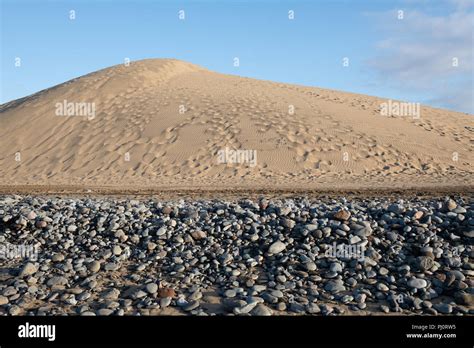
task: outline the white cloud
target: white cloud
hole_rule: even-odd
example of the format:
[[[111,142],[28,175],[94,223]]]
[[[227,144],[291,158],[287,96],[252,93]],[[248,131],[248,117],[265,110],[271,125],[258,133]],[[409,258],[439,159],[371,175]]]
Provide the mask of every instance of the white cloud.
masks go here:
[[[461,0],[450,0],[453,5],[451,12],[445,15],[432,15],[415,10],[404,9],[404,19],[397,19],[397,10],[370,15],[380,20],[381,30],[388,37],[376,44],[376,57],[367,62],[370,68],[374,69],[381,82],[397,88],[404,88],[404,90],[431,96],[427,101],[437,106],[446,107],[461,111],[474,113],[473,100],[473,32],[474,14],[471,10],[473,1],[468,2]],[[456,58],[459,65],[454,68],[453,63]]]

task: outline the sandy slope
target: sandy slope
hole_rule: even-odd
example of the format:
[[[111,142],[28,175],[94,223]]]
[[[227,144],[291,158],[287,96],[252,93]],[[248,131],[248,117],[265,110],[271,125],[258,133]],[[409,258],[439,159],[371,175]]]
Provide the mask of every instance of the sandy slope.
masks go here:
[[[119,65],[84,76],[24,98],[0,106],[0,183],[4,185],[70,185],[132,187],[286,187],[313,188],[390,187],[460,185],[474,185],[474,117],[470,115],[422,106],[420,119],[381,116],[379,110],[383,99],[368,96],[219,74],[185,62],[157,59],[134,62],[129,66]],[[219,164],[217,152],[225,148],[257,151],[257,162],[255,166],[248,164]],[[56,104],[65,101],[76,103],[95,102],[95,117],[56,116]],[[15,161],[16,152],[21,153],[21,161]],[[290,114],[290,105],[294,106],[294,114]],[[180,114],[180,105],[187,110]],[[453,161],[456,152],[459,160]]]

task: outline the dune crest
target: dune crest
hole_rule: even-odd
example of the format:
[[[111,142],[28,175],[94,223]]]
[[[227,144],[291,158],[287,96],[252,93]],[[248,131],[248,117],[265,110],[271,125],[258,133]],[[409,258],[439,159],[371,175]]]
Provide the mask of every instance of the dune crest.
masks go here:
[[[473,185],[473,170],[474,120],[472,115],[421,106],[419,118],[381,115],[380,108],[385,99],[337,91],[258,80],[216,73],[192,64],[176,60],[150,59],[110,67],[81,77],[21,99],[0,105],[0,178],[4,185],[99,185],[149,187],[286,187],[290,188],[444,186]]]

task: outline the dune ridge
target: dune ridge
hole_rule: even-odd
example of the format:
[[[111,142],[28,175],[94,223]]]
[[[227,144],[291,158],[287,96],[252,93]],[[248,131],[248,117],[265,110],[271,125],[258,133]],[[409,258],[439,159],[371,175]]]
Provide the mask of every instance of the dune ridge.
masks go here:
[[[338,91],[273,82],[216,73],[190,63],[167,59],[150,59],[114,66],[77,78],[27,97],[0,105],[0,180],[3,185],[72,185],[126,187],[226,187],[353,188],[473,185],[473,170],[474,120],[472,115],[422,106],[419,118],[380,115],[380,106],[386,99]],[[226,149],[256,151],[256,163],[219,163],[217,152]],[[95,114],[91,116],[57,116],[57,103],[74,103],[93,103]]]

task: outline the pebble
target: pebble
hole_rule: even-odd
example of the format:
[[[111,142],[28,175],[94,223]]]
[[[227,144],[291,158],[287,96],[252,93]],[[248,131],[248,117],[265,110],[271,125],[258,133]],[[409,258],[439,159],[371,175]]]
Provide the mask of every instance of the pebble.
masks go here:
[[[90,272],[95,273],[99,271],[101,266],[100,262],[96,261],[93,261],[89,263],[87,267]]]
[[[224,292],[224,296],[228,298],[232,298],[236,296],[237,293],[236,292],[234,289],[229,289]]]
[[[122,248],[120,246],[116,245],[115,245],[112,250],[113,254],[116,255],[120,255],[122,252]]]
[[[438,304],[433,304],[433,308],[437,310],[439,312],[444,314],[448,314],[452,313],[452,307],[450,304],[444,303],[436,303]]]
[[[343,284],[343,281],[341,280],[331,280],[327,282],[324,288],[325,290],[330,292],[333,293],[337,293],[346,290]]]
[[[286,249],[286,244],[280,241],[277,241],[270,245],[268,252],[272,254],[277,254],[281,252]]]
[[[424,272],[429,270],[433,267],[434,263],[434,260],[430,257],[425,256],[421,256],[419,257],[418,258],[418,266],[420,270]]]
[[[66,285],[68,282],[68,281],[65,277],[61,276],[53,276],[48,280],[47,284],[49,287],[62,286]]]
[[[199,307],[200,306],[200,302],[198,301],[193,301],[191,302],[185,306],[184,305],[183,310],[188,312],[193,310]]]
[[[426,287],[427,285],[427,284],[426,280],[417,278],[413,278],[408,281],[408,286],[412,288],[421,289]]]
[[[165,298],[169,297],[172,298],[176,297],[176,293],[174,289],[165,287],[166,288],[160,288],[158,291],[158,296],[161,298]]]
[[[370,314],[377,308],[384,313],[466,315],[473,312],[472,278],[474,271],[472,241],[474,234],[474,205],[466,198],[440,200],[423,198],[399,200],[381,197],[372,199],[342,198],[279,198],[252,200],[180,200],[164,202],[146,198],[133,200],[126,198],[75,198],[9,196],[0,198],[3,228],[0,243],[24,241],[40,247],[38,258],[18,262],[18,266],[0,273],[0,311],[8,314],[13,306],[19,306],[19,314],[34,304],[36,315],[69,314],[64,306],[73,306],[76,313],[82,315],[150,315],[157,309],[175,305],[192,315],[215,314],[213,305],[222,306],[227,314],[248,315],[272,315],[275,309],[279,313],[338,315],[346,311],[357,313],[361,309]],[[327,255],[328,245],[349,249],[340,255]],[[363,259],[350,253],[355,247],[363,250]],[[203,296],[203,289],[215,291],[218,296]],[[393,300],[397,294],[406,302]],[[367,306],[366,301],[377,306]]]
[[[21,308],[19,306],[15,305],[11,306],[8,312],[10,315],[15,316],[20,315],[21,311]]]
[[[157,293],[158,289],[158,285],[154,283],[149,283],[147,284],[146,285],[146,290],[149,294],[153,294]]]
[[[22,277],[28,276],[33,274],[37,272],[37,268],[36,265],[30,262],[27,262],[20,272],[19,276]]]
[[[262,304],[258,304],[251,312],[253,315],[258,316],[271,316],[273,313],[273,311],[269,308],[266,306]]]
[[[351,215],[351,213],[349,211],[345,210],[340,210],[336,212],[333,217],[338,220],[344,221],[349,219]]]
[[[161,308],[165,308],[169,306],[171,304],[172,298],[170,297],[165,297],[160,299],[160,306]]]
[[[305,262],[305,267],[307,271],[315,271],[317,268],[316,264],[313,262],[307,262],[306,264]]]
[[[119,297],[120,293],[121,292],[117,289],[114,288],[110,289],[109,289],[104,292],[101,297],[107,300],[115,300]]]

